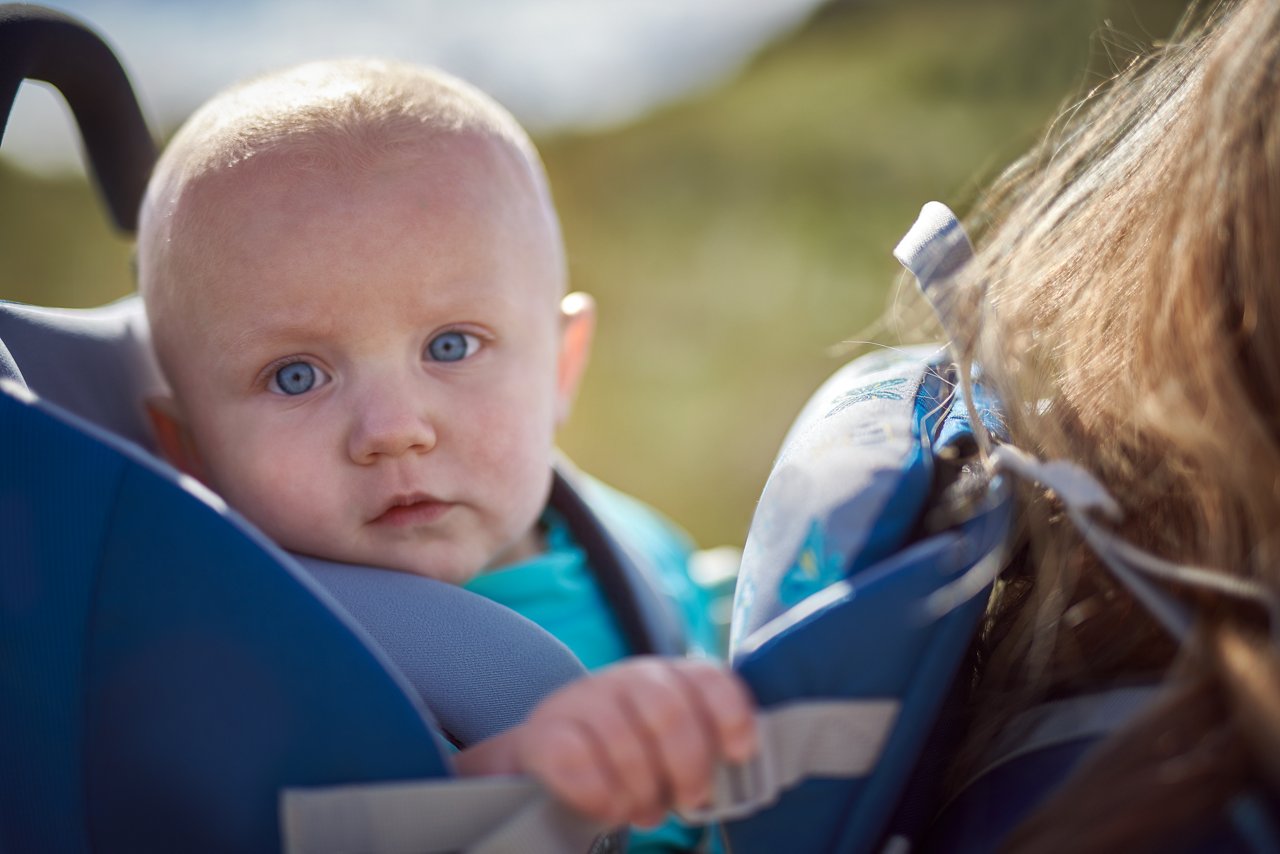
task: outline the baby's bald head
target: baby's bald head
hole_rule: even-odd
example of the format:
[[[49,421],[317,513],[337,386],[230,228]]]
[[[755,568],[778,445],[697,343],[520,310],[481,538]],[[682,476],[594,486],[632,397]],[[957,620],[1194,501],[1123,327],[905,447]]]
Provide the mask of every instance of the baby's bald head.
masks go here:
[[[524,131],[507,111],[480,91],[441,72],[400,63],[366,60],[315,62],[251,80],[219,94],[195,112],[167,146],[154,171],[141,211],[138,241],[139,290],[145,299],[161,365],[170,376],[192,303],[185,291],[221,265],[228,236],[236,226],[225,203],[227,186],[251,186],[260,178],[298,177],[300,183],[333,182],[334,186],[425,156],[447,140],[473,136],[487,139],[508,169],[518,172],[532,202],[540,211],[564,275],[559,228],[541,161]]]

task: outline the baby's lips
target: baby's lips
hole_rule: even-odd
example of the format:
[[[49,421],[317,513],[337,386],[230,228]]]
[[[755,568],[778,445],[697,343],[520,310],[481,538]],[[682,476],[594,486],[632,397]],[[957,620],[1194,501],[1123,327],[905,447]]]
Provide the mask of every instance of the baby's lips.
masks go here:
[[[444,515],[453,505],[425,493],[413,493],[396,496],[389,501],[378,515],[369,521],[373,524],[382,524],[394,526],[432,523]]]

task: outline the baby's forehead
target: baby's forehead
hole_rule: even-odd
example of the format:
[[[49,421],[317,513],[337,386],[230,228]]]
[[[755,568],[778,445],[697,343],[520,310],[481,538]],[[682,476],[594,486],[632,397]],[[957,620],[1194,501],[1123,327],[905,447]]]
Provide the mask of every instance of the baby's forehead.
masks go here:
[[[175,262],[176,287],[197,291],[196,302],[214,302],[239,270],[251,270],[260,276],[275,247],[262,241],[286,242],[332,258],[339,246],[349,251],[335,262],[369,260],[370,252],[386,256],[407,255],[422,245],[437,246],[442,264],[465,256],[450,251],[458,238],[489,249],[492,256],[553,257],[563,265],[557,224],[521,154],[501,136],[471,131],[422,134],[413,144],[350,161],[317,158],[310,143],[277,146],[270,152],[211,171],[189,184],[174,217],[170,252]],[[558,280],[551,296],[558,303],[564,281]]]
[[[554,219],[551,202],[521,151],[500,135],[470,129],[426,132],[409,141],[379,151],[334,152],[325,141],[299,136],[247,159],[215,165],[186,181],[173,200],[169,251],[183,256],[192,250],[199,256],[233,244],[236,233],[248,228],[281,228],[284,219],[304,220],[319,210],[389,188],[409,185],[420,190],[421,204],[451,207],[464,216],[468,209],[501,200],[504,207]],[[392,215],[375,207],[364,211],[368,225],[375,226],[381,215]]]
[[[357,184],[374,182],[388,175],[411,179],[447,175],[468,183],[484,185],[513,179],[539,196],[540,182],[535,166],[509,138],[484,127],[448,128],[423,127],[408,135],[388,130],[384,135],[378,128],[365,129],[366,138],[354,147],[349,139],[335,138],[328,132],[290,133],[245,158],[224,158],[192,171],[182,186],[180,197],[199,196],[202,203],[217,205],[225,192],[241,193],[256,187],[263,190],[292,188],[298,191],[338,192]]]
[[[411,142],[383,150],[359,153],[318,151],[325,143],[301,138],[247,160],[213,169],[187,187],[180,206],[191,211],[193,224],[199,227],[206,219],[241,218],[262,227],[307,221],[337,207],[359,212],[363,219],[353,225],[373,225],[378,218],[395,215],[394,204],[406,204],[411,198],[418,206],[454,211],[456,216],[464,215],[469,206],[484,204],[531,210],[540,206],[542,197],[525,161],[504,139],[484,132],[426,132]]]
[[[234,206],[235,198],[216,191],[229,183],[237,193],[247,189],[242,178],[283,171],[295,174],[297,191],[320,179],[340,184],[373,170],[439,150],[441,142],[463,139],[482,142],[516,166],[549,208],[550,195],[539,158],[526,134],[510,114],[477,89],[437,71],[394,63],[357,60],[313,63],[254,80],[220,94],[195,113],[167,147],[153,177],[144,210],[140,243],[163,253],[174,213],[198,230],[227,202]]]
[[[221,95],[199,110],[180,130],[162,156],[150,184],[139,231],[139,282],[163,359],[176,360],[193,323],[231,325],[245,314],[220,302],[234,298],[240,307],[273,298],[276,240],[317,247],[341,265],[371,264],[380,258],[364,246],[363,236],[394,232],[398,222],[368,202],[384,199],[408,223],[414,202],[448,211],[454,222],[476,222],[479,233],[510,238],[499,250],[480,252],[482,258],[524,258],[540,272],[530,278],[558,304],[567,279],[559,227],[538,154],[513,118],[479,91],[430,71],[372,63],[325,63],[290,71]],[[349,242],[328,241],[323,231],[335,222],[330,215],[348,195],[359,214],[359,228],[340,228]],[[404,185],[420,190],[413,198],[376,189]],[[487,221],[516,227],[484,230]],[[344,257],[336,256],[336,246],[351,247]],[[237,273],[250,284],[237,289]]]

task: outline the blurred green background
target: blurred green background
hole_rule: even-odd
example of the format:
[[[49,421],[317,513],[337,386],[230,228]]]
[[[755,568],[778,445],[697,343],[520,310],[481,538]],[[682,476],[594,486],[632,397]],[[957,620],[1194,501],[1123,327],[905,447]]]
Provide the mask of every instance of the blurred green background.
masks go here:
[[[701,545],[741,544],[780,438],[808,394],[849,355],[842,342],[870,339],[892,344],[898,333],[882,323],[899,277],[890,251],[924,202],[935,198],[965,211],[985,182],[1030,145],[1061,108],[1126,63],[1140,46],[1170,33],[1186,0],[865,0],[829,3],[801,28],[774,43],[733,80],[616,130],[539,139],[563,219],[574,287],[595,294],[601,315],[593,362],[561,446],[585,469],[659,507],[688,529]],[[0,158],[0,298],[63,306],[94,306],[131,291],[130,242],[111,233],[85,178],[27,175]]]

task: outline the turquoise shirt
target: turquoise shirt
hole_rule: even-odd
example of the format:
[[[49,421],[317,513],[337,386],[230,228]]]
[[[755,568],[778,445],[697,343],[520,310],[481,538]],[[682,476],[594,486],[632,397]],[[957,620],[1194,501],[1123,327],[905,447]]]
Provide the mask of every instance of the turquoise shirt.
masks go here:
[[[557,515],[548,510],[543,519],[546,548],[544,552],[526,560],[482,574],[465,585],[467,589],[511,609],[545,629],[567,646],[590,671],[624,658],[629,653],[620,628],[587,565],[585,553],[574,541],[566,523]]]
[[[464,586],[469,590],[508,607],[541,626],[572,650],[589,670],[598,669],[630,654],[620,627],[588,565],[584,550],[576,543],[565,520],[549,509],[542,518],[546,551],[529,559],[482,574]],[[675,603],[684,619],[692,653],[716,654],[716,633],[709,616],[709,596],[687,576],[687,562],[691,547],[686,537],[645,505],[592,480],[581,486],[590,505],[614,531],[621,523],[627,532],[638,534],[659,572],[660,592]],[[683,825],[673,816],[655,829],[632,828],[629,850],[641,854],[694,850],[703,831]]]

